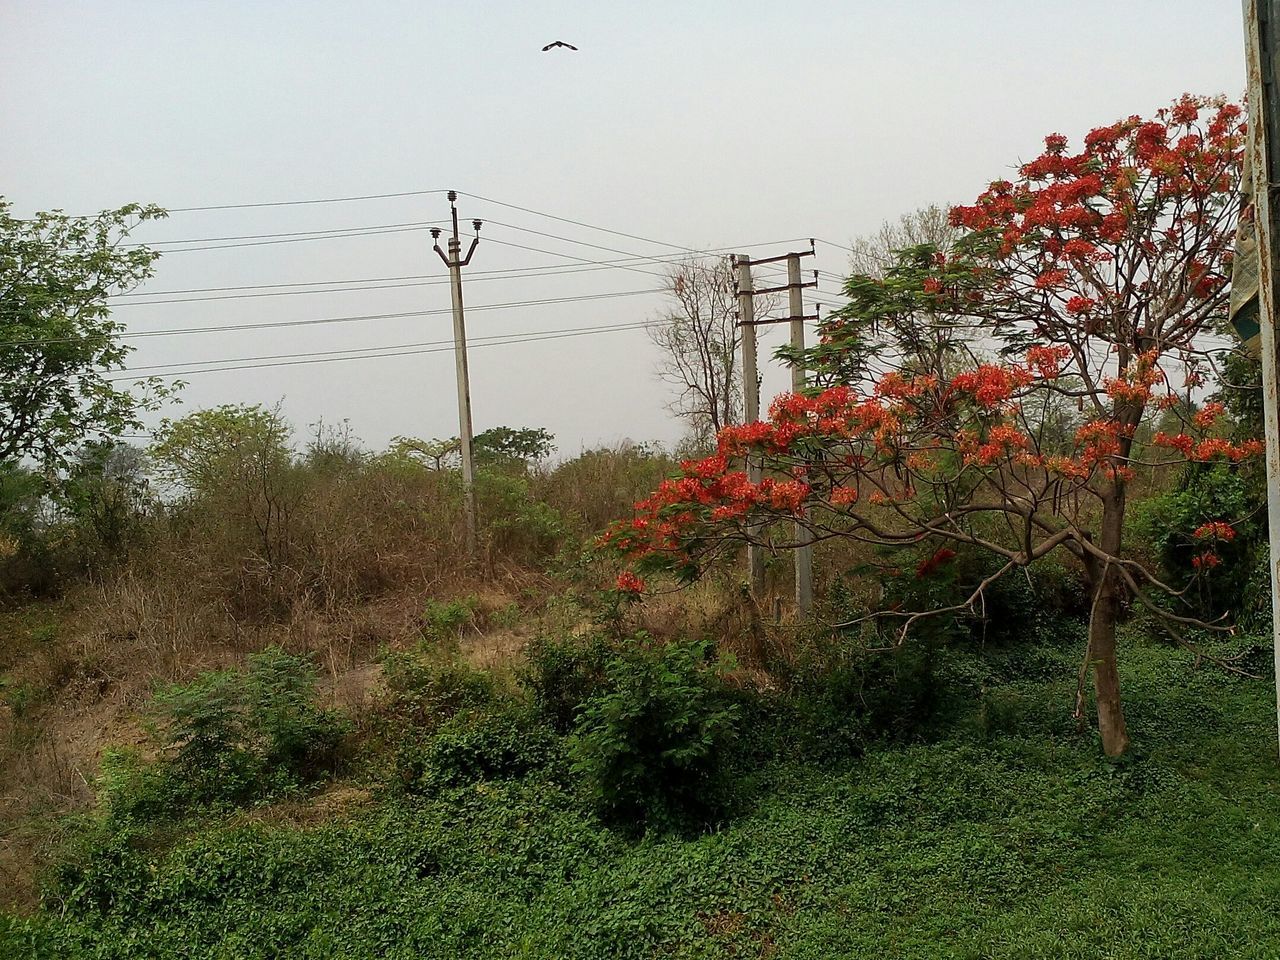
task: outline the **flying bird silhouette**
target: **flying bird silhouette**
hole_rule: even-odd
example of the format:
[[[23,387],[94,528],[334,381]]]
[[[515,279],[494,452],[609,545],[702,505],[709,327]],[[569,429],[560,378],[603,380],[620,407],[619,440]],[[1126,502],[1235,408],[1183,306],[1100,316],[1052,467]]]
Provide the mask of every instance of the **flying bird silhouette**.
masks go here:
[[[565,48],[569,50],[576,51],[579,49],[575,46],[558,40],[548,44],[542,48],[542,52],[546,52],[551,50],[554,48]]]

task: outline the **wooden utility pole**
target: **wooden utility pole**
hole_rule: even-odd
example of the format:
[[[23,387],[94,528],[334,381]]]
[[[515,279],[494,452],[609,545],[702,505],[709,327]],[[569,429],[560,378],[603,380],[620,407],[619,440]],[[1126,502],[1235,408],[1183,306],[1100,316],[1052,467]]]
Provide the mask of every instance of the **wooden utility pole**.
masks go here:
[[[1246,159],[1252,182],[1243,187],[1251,195],[1257,234],[1258,290],[1267,481],[1274,652],[1276,667],[1277,710],[1280,716],[1280,400],[1277,313],[1280,299],[1280,177],[1280,93],[1275,86],[1280,69],[1280,0],[1244,0],[1244,10],[1249,110]],[[1247,227],[1247,212],[1241,216]]]
[[[461,249],[456,205],[457,193],[451,190],[447,193],[451,206],[452,234],[448,241],[448,254],[441,250],[438,240],[441,231],[437,228],[431,228],[435,251],[450,270],[461,455],[466,521],[467,556],[473,561],[477,555],[477,515],[474,482],[474,462],[473,435],[466,342],[461,268],[469,264],[479,240],[480,220],[472,220],[475,233],[465,258],[460,256]]]
[[[737,284],[738,320],[741,330],[742,368],[744,395],[744,422],[751,423],[759,420],[760,383],[757,371],[757,343],[754,309],[754,291],[750,257],[743,255],[733,255],[730,260],[736,271]],[[758,541],[760,524],[753,521],[748,528],[749,541],[747,549],[750,587],[753,596],[758,603],[764,598],[764,561],[762,545]],[[758,485],[762,479],[762,464],[759,458],[749,458],[746,464],[749,481]]]
[[[789,323],[792,347],[804,348],[804,322],[817,317],[803,315],[803,288],[816,286],[818,281],[804,282],[800,280],[800,257],[814,255],[812,240],[810,250],[753,260],[742,254],[731,258],[737,272],[737,288],[743,357],[744,405],[744,422],[753,422],[759,419],[759,379],[757,371],[757,349],[756,326],[777,323]],[[800,619],[807,619],[812,606],[812,559],[811,534],[801,518],[795,524],[795,538],[798,545],[794,552],[797,613]],[[757,524],[749,528],[748,560],[753,594],[757,600],[762,599],[764,587],[763,552],[757,544],[759,528]],[[754,296],[784,291],[788,292],[789,317],[755,319]],[[751,272],[753,266],[784,261],[788,263],[788,281],[786,285],[755,289]],[[805,374],[801,364],[792,364],[792,390],[804,389]],[[748,478],[757,485],[762,480],[762,464],[748,459]]]

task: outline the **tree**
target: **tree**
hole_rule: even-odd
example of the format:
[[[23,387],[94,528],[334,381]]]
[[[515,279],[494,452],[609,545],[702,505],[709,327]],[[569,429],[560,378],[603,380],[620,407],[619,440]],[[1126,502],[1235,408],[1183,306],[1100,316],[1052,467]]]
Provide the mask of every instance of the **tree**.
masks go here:
[[[483,431],[473,437],[473,450],[478,465],[490,467],[518,467],[523,469],[550,456],[556,449],[553,435],[544,428],[515,428],[500,426]],[[455,438],[424,440],[412,437],[398,436],[393,438],[388,452],[393,458],[406,459],[426,465],[432,470],[459,469],[461,461],[460,439]]]
[[[648,330],[651,340],[663,353],[656,371],[660,379],[676,388],[670,411],[688,423],[694,444],[706,448],[722,428],[741,419],[742,379],[738,361],[741,338],[737,322],[736,280],[727,261],[721,258],[692,258],[671,268],[665,287],[671,306]],[[757,300],[757,316],[766,315],[777,299]]]
[[[852,246],[849,261],[851,275],[881,277],[898,261],[897,252],[912,247],[929,246],[946,254],[950,252],[963,234],[963,230],[951,222],[949,205],[932,204],[903,215],[895,221],[885,221],[875,234],[856,239]]]
[[[499,426],[485,430],[474,437],[474,448],[477,459],[481,464],[510,466],[515,465],[524,466],[544,460],[552,454],[556,448],[553,435],[544,428],[514,428]]]
[[[67,452],[89,439],[115,438],[128,429],[140,427],[136,413],[164,396],[165,390],[157,379],[139,381],[135,392],[117,388],[106,372],[120,369],[132,349],[121,342],[123,325],[111,319],[107,298],[128,291],[151,276],[158,253],[143,246],[125,246],[122,241],[140,223],[165,216],[160,207],[133,204],[87,217],[72,217],[58,211],[39,213],[27,221],[10,216],[10,203],[0,201],[0,462],[33,458],[48,466],[63,466]]]
[[[164,420],[149,451],[159,477],[189,495],[188,506],[205,509],[219,524],[229,520],[228,528],[243,531],[268,571],[274,572],[286,565],[292,553],[304,492],[291,443],[291,429],[278,407],[266,408],[259,405],[224,405],[194,412],[176,421]]]
[[[291,429],[278,407],[268,408],[254,404],[230,404],[195,411],[177,420],[165,419],[156,432],[149,451],[160,478],[191,493],[208,494],[242,483],[254,486],[262,478],[278,472],[292,463]]]
[[[951,222],[948,208],[932,205],[902,216],[897,222],[885,222],[874,237],[856,241],[850,259],[852,276],[859,279],[845,291],[853,300],[862,302],[847,311],[850,315],[874,317],[874,322],[864,326],[865,347],[859,357],[865,371],[885,372],[897,365],[944,376],[948,364],[980,338],[982,328],[945,298],[895,304],[886,311],[883,303],[875,303],[885,285],[878,281],[901,281],[905,272],[918,271],[922,281],[935,267],[937,258],[951,256],[964,231]]]
[[[1241,110],[1232,103],[1186,96],[1148,122],[1136,116],[1089,132],[1080,153],[1069,153],[1065,136],[1049,135],[1043,155],[1021,166],[1016,182],[997,181],[971,206],[956,207],[950,216],[966,233],[950,257],[937,251],[927,272],[910,251],[877,283],[850,278],[851,306],[825,322],[811,365],[820,384],[809,394],[777,397],[766,421],[721,430],[717,456],[684,464],[682,477],[665,482],[606,542],[643,565],[693,576],[719,553],[780,521],[805,523],[818,540],[841,537],[924,554],[916,574],[926,577],[961,546],[993,554],[999,565],[963,602],[938,610],[870,610],[866,623],[897,622],[892,643],[901,644],[923,617],[971,612],[998,579],[1064,550],[1077,560],[1090,586],[1089,625],[1081,685],[1092,668],[1099,731],[1106,753],[1117,756],[1128,748],[1116,657],[1116,626],[1124,599],[1137,601],[1184,644],[1186,628],[1225,629],[1189,613],[1180,585],[1166,583],[1124,551],[1123,534],[1128,488],[1135,466],[1170,456],[1193,462],[1240,461],[1261,452],[1259,441],[1222,436],[1223,405],[1214,402],[1143,443],[1137,428],[1154,409],[1186,410],[1171,378],[1180,373],[1188,391],[1202,383],[1208,335],[1225,315],[1229,258],[1237,210],[1242,148]],[[889,371],[870,390],[842,381],[841,352],[863,350],[872,323],[932,304],[987,324],[1004,357],[956,372]],[[1199,526],[1194,577],[1210,576],[1219,559],[1215,547],[1235,535],[1228,517]],[[1078,404],[1088,418],[1070,435],[1044,430],[1045,411],[1064,400]],[[730,458],[759,457],[770,470],[758,485],[729,467]]]

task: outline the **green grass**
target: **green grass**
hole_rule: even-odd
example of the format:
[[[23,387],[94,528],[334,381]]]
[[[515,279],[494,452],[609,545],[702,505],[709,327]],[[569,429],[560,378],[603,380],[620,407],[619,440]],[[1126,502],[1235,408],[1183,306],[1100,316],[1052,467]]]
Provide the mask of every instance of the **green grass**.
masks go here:
[[[132,958],[731,958],[1272,958],[1280,949],[1280,785],[1271,681],[1234,678],[1163,647],[1129,646],[1121,665],[1135,754],[1116,764],[1102,758],[1092,735],[1078,735],[1069,716],[1077,651],[1036,648],[962,663],[963,675],[986,686],[987,710],[972,701],[934,742],[878,747],[857,760],[820,763],[790,754],[783,738],[769,761],[746,763],[743,809],[712,833],[632,839],[600,825],[574,790],[551,777],[468,785],[428,799],[390,796],[355,819],[309,828],[206,822],[177,841],[121,837],[99,844],[82,897],[31,918],[0,921],[0,956]]]

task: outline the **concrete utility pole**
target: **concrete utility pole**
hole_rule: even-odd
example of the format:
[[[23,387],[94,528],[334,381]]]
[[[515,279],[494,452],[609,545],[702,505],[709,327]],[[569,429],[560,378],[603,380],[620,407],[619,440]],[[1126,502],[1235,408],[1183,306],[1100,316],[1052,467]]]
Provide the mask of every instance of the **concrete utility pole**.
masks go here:
[[[460,437],[460,446],[466,519],[467,556],[474,561],[477,555],[477,517],[474,482],[473,436],[464,315],[461,268],[469,264],[479,241],[480,220],[471,221],[475,232],[465,258],[460,256],[461,249],[456,205],[457,193],[451,190],[447,195],[451,206],[452,234],[448,241],[448,254],[441,250],[438,241],[441,231],[437,228],[431,228],[435,251],[450,270]]]
[[[775,323],[790,323],[791,346],[804,349],[804,322],[817,317],[803,315],[803,288],[817,286],[816,275],[812,282],[800,282],[800,257],[815,255],[812,240],[810,250],[753,260],[742,254],[731,258],[737,272],[738,282],[739,324],[742,328],[742,337],[745,423],[759,420],[759,380],[757,370],[757,349],[756,326]],[[794,551],[797,613],[801,620],[808,618],[812,605],[812,560],[811,533],[801,521],[796,521],[795,538],[799,545]],[[754,309],[754,296],[782,291],[789,292],[789,317],[756,320]],[[752,266],[784,261],[788,263],[788,284],[760,289],[754,289],[751,271]],[[763,549],[753,544],[747,549],[752,591],[757,600],[762,599],[764,587]],[[804,388],[805,374],[802,365],[792,364],[792,389],[797,391]],[[762,478],[762,466],[748,460],[748,478],[757,485]],[[759,529],[758,524],[748,529],[753,542]]]
[[[795,539],[799,545],[795,552],[795,592],[798,616],[802,620],[807,620],[811,613],[813,597],[812,566],[812,533],[802,519],[795,523]],[[805,346],[803,287],[801,280],[800,255],[792,253],[787,257],[790,334],[790,345],[794,350],[802,351]],[[792,391],[798,393],[804,389],[806,382],[806,373],[803,365],[794,361],[791,366],[791,377]]]
[[[736,271],[739,324],[741,328],[742,372],[744,392],[744,422],[751,423],[759,419],[760,384],[757,369],[757,343],[754,310],[754,293],[750,257],[743,255],[733,255],[730,260]],[[750,589],[757,602],[763,600],[764,584],[764,567],[763,548],[757,541],[760,524],[754,521],[749,527],[750,542],[747,547]],[[757,458],[748,458],[746,466],[749,480],[754,484],[759,484],[762,478],[762,464]]]
[[[1280,388],[1277,380],[1280,363],[1277,352],[1277,309],[1280,304],[1280,211],[1280,109],[1276,84],[1280,72],[1280,0],[1243,0],[1249,108],[1247,162],[1253,181],[1243,186],[1252,196],[1257,229],[1258,291],[1267,476],[1274,656],[1276,664],[1277,708],[1280,715]]]

